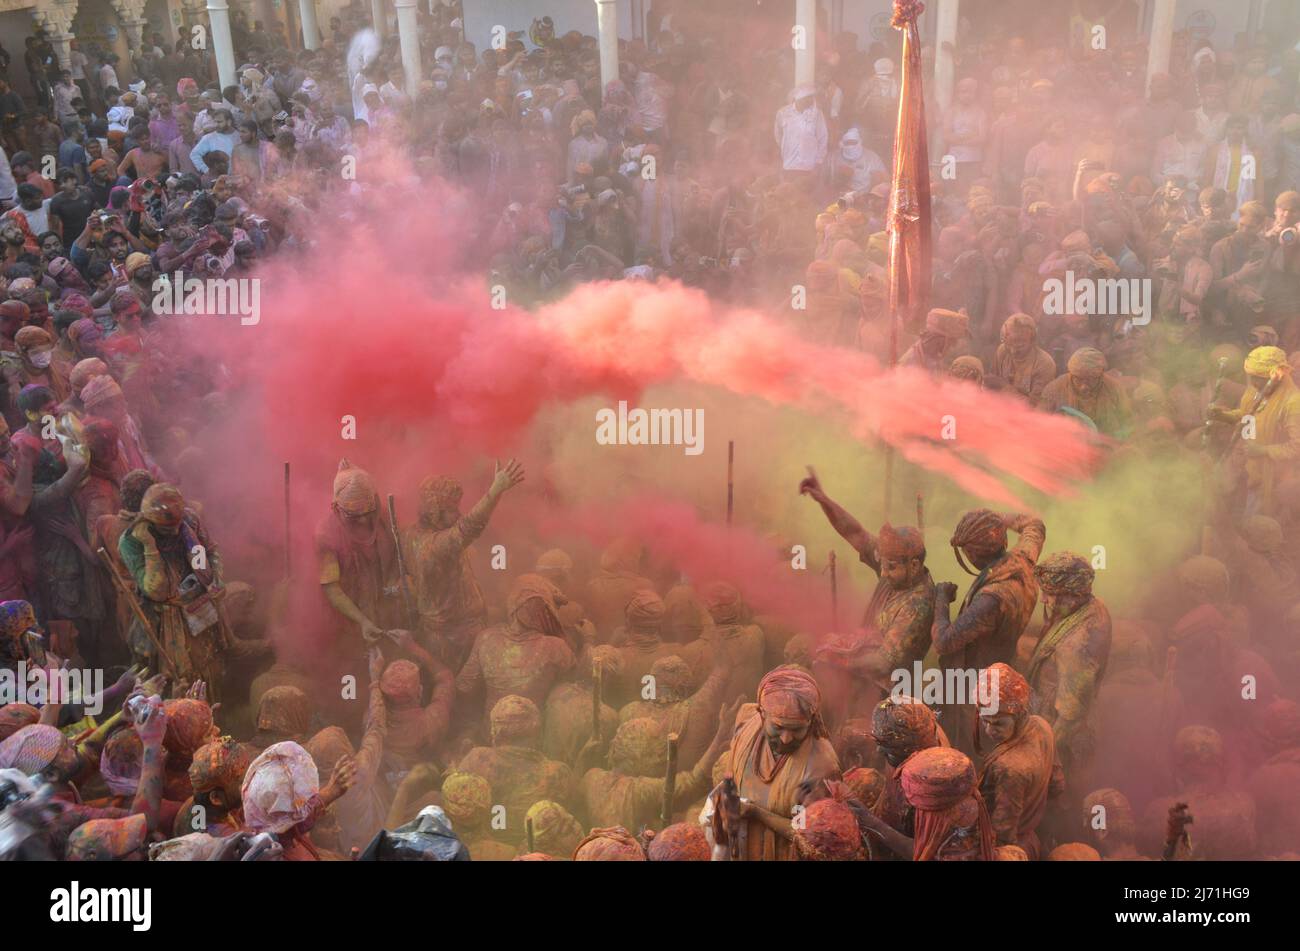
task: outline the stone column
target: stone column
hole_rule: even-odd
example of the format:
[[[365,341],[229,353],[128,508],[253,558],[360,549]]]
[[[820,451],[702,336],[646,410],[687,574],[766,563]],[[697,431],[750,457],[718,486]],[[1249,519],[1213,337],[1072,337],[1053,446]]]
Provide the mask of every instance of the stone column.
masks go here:
[[[233,54],[233,46],[230,29],[228,0],[207,0],[207,8],[210,24],[210,41],[218,69],[219,83],[223,89],[238,82]]]
[[[794,86],[811,85],[815,83],[817,4],[816,0],[795,0],[795,27],[802,28],[803,34],[801,48],[795,48],[795,73]]]
[[[69,69],[71,65],[70,56],[70,41],[75,38],[71,31],[72,22],[77,10],[78,4],[77,0],[41,0],[32,10],[33,19],[49,39],[59,61],[61,69]]]
[[[417,22],[417,0],[394,0],[396,11],[401,55],[406,84],[406,93],[413,101],[418,94],[422,76],[421,55]]]
[[[1155,0],[1152,18],[1146,79],[1146,87],[1149,93],[1151,79],[1155,74],[1168,73],[1176,13],[1177,0]]]
[[[308,50],[317,50],[320,45],[320,33],[315,4],[315,0],[299,0],[299,8],[303,34],[304,47]]]
[[[372,13],[373,27],[377,35],[381,38],[385,37],[386,29],[385,11],[384,9],[383,0],[371,0],[371,9]]]
[[[935,85],[934,96],[941,117],[946,116],[953,98],[955,74],[955,62],[954,53],[959,13],[959,0],[939,0],[936,23],[935,52]],[[951,45],[952,49],[945,50],[945,44]]]
[[[618,13],[617,8],[618,0],[595,0],[597,8],[600,67],[602,92],[607,83],[619,79]]]

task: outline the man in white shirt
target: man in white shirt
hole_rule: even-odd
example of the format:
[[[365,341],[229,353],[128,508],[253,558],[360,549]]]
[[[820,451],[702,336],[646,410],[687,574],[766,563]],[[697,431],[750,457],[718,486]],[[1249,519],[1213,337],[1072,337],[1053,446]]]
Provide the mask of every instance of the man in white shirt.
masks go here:
[[[816,102],[815,88],[811,85],[797,87],[791,92],[790,103],[776,112],[774,131],[776,141],[780,149],[784,176],[788,179],[810,178],[826,159],[828,147],[828,131],[825,119]]]

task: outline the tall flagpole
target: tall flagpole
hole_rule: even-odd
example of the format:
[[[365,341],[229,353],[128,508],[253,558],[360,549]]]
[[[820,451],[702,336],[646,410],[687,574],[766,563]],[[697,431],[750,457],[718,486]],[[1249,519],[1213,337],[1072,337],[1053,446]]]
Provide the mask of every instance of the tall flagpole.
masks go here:
[[[925,7],[921,0],[894,0],[892,26],[904,32],[899,107],[893,153],[891,193],[887,217],[889,236],[889,264],[890,368],[897,367],[899,328],[904,320],[915,325],[926,308],[930,290],[932,248],[928,149],[922,84],[921,47],[917,20]],[[894,455],[892,446],[886,445],[883,487],[883,516],[888,521],[891,501]]]

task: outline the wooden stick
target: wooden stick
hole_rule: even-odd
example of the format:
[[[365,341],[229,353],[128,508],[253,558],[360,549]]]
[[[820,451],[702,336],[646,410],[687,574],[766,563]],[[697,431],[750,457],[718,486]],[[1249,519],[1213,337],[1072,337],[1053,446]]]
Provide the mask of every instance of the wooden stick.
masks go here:
[[[674,810],[675,786],[675,781],[677,769],[677,755],[678,733],[669,733],[666,744],[666,755],[667,759],[661,816],[661,828],[667,828],[671,823]]]
[[[125,598],[136,618],[142,626],[146,634],[163,659],[169,664],[175,676],[179,676],[181,669],[163,647],[153,627],[134,594],[118,572],[116,566],[105,549],[101,547],[96,550],[108,571],[112,582],[119,595]]]
[[[284,571],[286,579],[290,579],[292,562],[291,547],[291,520],[290,489],[290,462],[284,462],[283,481],[284,525]]]
[[[832,610],[832,629],[838,631],[838,603],[837,580],[837,562],[835,550],[829,551],[829,562],[828,567],[830,579]]]
[[[916,495],[916,506],[917,528],[923,535],[924,531],[924,506],[923,493],[918,491]]]
[[[728,441],[728,448],[727,496],[726,521],[727,527],[731,526],[733,518],[734,496],[734,441]]]
[[[882,482],[883,498],[882,502],[883,510],[882,522],[888,522],[891,505],[892,487],[894,463],[893,446],[886,446],[884,475]]]
[[[593,661],[593,677],[591,739],[595,743],[599,743],[601,739],[601,717],[603,669],[599,664]]]
[[[526,828],[526,835],[527,849],[529,853],[535,852],[535,841],[534,822],[532,816],[526,816],[525,820]]]

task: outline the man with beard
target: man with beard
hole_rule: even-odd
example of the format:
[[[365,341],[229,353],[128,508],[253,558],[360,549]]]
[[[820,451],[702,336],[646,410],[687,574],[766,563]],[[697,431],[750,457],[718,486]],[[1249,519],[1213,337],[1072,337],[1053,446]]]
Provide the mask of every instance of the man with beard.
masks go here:
[[[800,484],[798,490],[818,503],[832,526],[859,554],[859,559],[876,573],[878,581],[862,621],[862,629],[848,636],[837,635],[817,650],[815,671],[830,695],[827,707],[833,727],[860,712],[864,715],[879,702],[894,669],[910,670],[928,652],[934,613],[934,583],[925,564],[926,553],[922,533],[907,525],[896,530],[887,523],[874,538],[854,517],[826,494],[812,471]]]
[[[375,642],[386,630],[400,628],[399,573],[395,546],[391,532],[381,525],[379,496],[370,474],[343,459],[334,480],[331,513],[317,526],[316,539],[318,577],[325,597],[334,611],[341,630],[351,635],[359,634],[366,643]],[[360,649],[353,635],[351,647]]]
[[[1012,389],[1032,403],[1038,403],[1044,390],[1056,377],[1056,365],[1050,354],[1038,345],[1037,326],[1033,318],[1025,313],[1014,313],[1006,319],[1001,329],[1001,339],[993,363],[992,374],[1006,381]]]
[[[1044,719],[1053,729],[1058,756],[1076,800],[1089,788],[1087,772],[1096,745],[1091,713],[1111,649],[1111,619],[1105,604],[1091,592],[1095,573],[1088,560],[1071,552],[1057,552],[1042,560],[1034,570],[1043,598],[1044,630],[1033,651],[1025,673],[1031,690],[1030,711]],[[1067,807],[1071,816],[1078,808],[1072,803]]]
[[[1043,388],[1038,406],[1046,412],[1057,412],[1066,407],[1087,417],[1103,435],[1119,439],[1125,438],[1131,430],[1131,410],[1128,398],[1121,387],[1106,375],[1107,364],[1105,356],[1094,347],[1083,347],[1075,351],[1069,359],[1066,372]]]
[[[1053,730],[1046,720],[1030,713],[1030,688],[1023,676],[1005,664],[998,663],[980,671],[979,695],[989,705],[981,709],[980,722],[982,735],[994,745],[979,767],[978,786],[987,806],[997,845],[1017,845],[1025,850],[1031,861],[1037,859],[1040,851],[1036,831],[1046,811],[1049,796],[1059,795],[1064,784],[1056,761]]]
[[[944,669],[978,670],[1014,657],[1017,642],[1031,618],[1039,590],[1032,570],[1045,542],[1044,522],[1028,515],[998,514],[982,508],[964,513],[950,540],[959,565],[976,577],[962,602],[956,618],[950,621],[950,606],[956,596],[957,586],[947,581],[936,585],[933,642]],[[954,704],[941,711],[945,728],[957,749],[974,749],[973,708],[968,704]],[[1010,529],[1021,536],[1013,549],[1007,549],[1007,534]],[[978,573],[966,566],[967,557]]]
[[[730,828],[728,846],[733,856],[746,861],[795,861],[793,819],[801,784],[840,778],[839,762],[820,716],[821,695],[814,677],[798,667],[781,666],[768,673],[759,684],[757,704],[744,704],[736,718],[735,734],[724,758],[726,775],[734,779],[736,793],[739,799],[738,818]],[[737,807],[726,802],[721,786],[710,795],[716,813],[729,813]]]
[[[1249,352],[1243,365],[1249,385],[1236,410],[1211,409],[1210,418],[1241,426],[1241,438],[1234,445],[1234,451],[1241,454],[1236,463],[1244,470],[1244,515],[1273,515],[1277,482],[1286,476],[1287,469],[1300,454],[1300,390],[1294,381],[1286,353],[1277,346],[1259,346]],[[1269,395],[1261,401],[1261,396],[1267,391]]]
[[[460,483],[449,477],[428,477],[420,484],[420,520],[407,531],[406,546],[420,628],[425,644],[453,670],[459,670],[466,658],[476,633],[484,627],[487,608],[470,562],[469,547],[485,530],[501,495],[524,480],[524,468],[512,458],[504,467],[496,466],[493,480],[484,496],[463,516],[459,510],[463,492]]]

